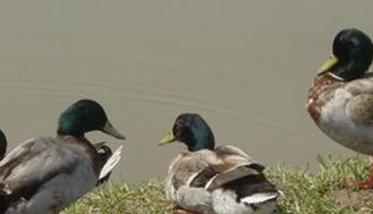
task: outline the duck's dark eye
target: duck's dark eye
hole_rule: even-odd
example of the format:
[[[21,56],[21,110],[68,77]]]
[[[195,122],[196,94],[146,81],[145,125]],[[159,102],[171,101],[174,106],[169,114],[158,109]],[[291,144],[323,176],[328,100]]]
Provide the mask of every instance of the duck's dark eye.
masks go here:
[[[341,39],[340,42],[333,46],[334,49],[333,50],[334,55],[338,58],[340,62],[347,61],[349,58],[349,54],[350,54],[352,49],[356,47],[356,46],[353,42]]]
[[[179,139],[182,132],[182,127],[179,126],[181,125],[176,124],[173,126],[173,130],[172,128],[174,136],[178,139],[178,137]]]
[[[194,141],[193,138],[193,133],[190,128],[184,125],[181,121],[177,121],[174,126],[173,129],[174,136],[175,136],[177,140],[188,144],[188,143],[192,143]]]
[[[186,131],[187,129],[186,127],[181,120],[177,120],[179,121],[176,121],[174,126],[173,127],[173,131],[174,135],[177,139],[182,140],[185,136]]]

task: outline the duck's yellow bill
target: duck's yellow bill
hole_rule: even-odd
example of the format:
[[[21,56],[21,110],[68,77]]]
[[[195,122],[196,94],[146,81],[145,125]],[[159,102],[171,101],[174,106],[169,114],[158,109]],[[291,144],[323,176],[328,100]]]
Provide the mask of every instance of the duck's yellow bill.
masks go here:
[[[333,55],[332,55],[328,57],[322,65],[318,71],[318,74],[320,74],[324,73],[330,69],[331,67],[338,63],[338,59]]]
[[[160,140],[158,145],[164,145],[172,143],[176,141],[176,140],[175,136],[174,136],[172,131],[168,131],[170,132],[166,132],[168,133]]]

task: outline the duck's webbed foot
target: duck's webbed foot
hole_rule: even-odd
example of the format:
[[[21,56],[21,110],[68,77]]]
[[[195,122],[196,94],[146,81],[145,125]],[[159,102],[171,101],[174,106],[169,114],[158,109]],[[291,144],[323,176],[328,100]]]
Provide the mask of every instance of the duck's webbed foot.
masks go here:
[[[371,157],[370,156],[370,161],[371,163],[369,172],[369,176],[367,180],[362,181],[358,183],[358,187],[361,189],[367,190],[368,189],[373,189],[373,158]]]
[[[373,180],[369,179],[368,180],[362,181],[358,183],[358,186],[359,188],[364,190],[373,189]]]
[[[186,209],[179,207],[175,207],[175,211],[174,214],[202,214],[202,213]]]

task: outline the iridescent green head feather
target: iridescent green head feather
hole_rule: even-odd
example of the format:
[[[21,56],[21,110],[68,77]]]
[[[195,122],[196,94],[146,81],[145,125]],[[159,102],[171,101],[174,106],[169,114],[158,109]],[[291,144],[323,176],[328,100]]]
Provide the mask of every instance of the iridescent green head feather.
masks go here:
[[[98,130],[102,131],[119,139],[125,139],[125,137],[114,128],[109,121],[105,112],[103,108],[100,104],[95,101],[86,99],[82,99],[73,104],[64,111],[60,116],[58,122],[58,134],[66,135],[70,135],[79,137],[84,136],[84,134],[90,131]]]
[[[189,151],[196,151],[202,149],[209,149],[214,150],[215,142],[213,134],[210,128],[200,115],[191,113],[186,113],[178,116],[171,131],[160,141],[160,145],[167,144],[178,141],[187,145]]]
[[[318,74],[322,74],[328,72],[340,79],[348,81],[358,78],[365,74],[372,62],[373,52],[373,46],[372,42],[368,36],[363,32],[359,30],[355,29],[346,29],[339,32],[336,36],[333,42],[333,55],[326,60],[321,67]]]

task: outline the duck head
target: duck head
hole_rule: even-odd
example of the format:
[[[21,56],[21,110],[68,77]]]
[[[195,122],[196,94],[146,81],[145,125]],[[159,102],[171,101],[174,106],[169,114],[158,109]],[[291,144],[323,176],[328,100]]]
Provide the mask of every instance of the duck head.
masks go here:
[[[76,137],[84,137],[84,134],[90,131],[98,130],[119,139],[125,139],[124,135],[123,135],[118,131],[114,128],[108,119],[106,114],[103,108],[100,104],[95,101],[86,99],[82,99],[73,104],[64,111],[60,116],[58,122],[58,126],[57,133],[61,135],[70,135]]]
[[[368,36],[360,30],[356,29],[344,29],[337,34],[333,42],[333,53],[323,64],[319,70],[319,74],[323,74],[329,72],[333,76],[341,80],[345,81],[349,81],[360,77],[365,74],[372,62],[373,52],[373,46],[372,42]]]
[[[214,150],[215,142],[213,134],[210,128],[203,118],[200,115],[192,113],[185,113],[178,116],[175,121],[172,130],[167,133],[160,141],[159,145],[163,145],[172,143],[177,141],[183,143],[187,146],[189,151],[196,151],[202,149],[207,149]]]

